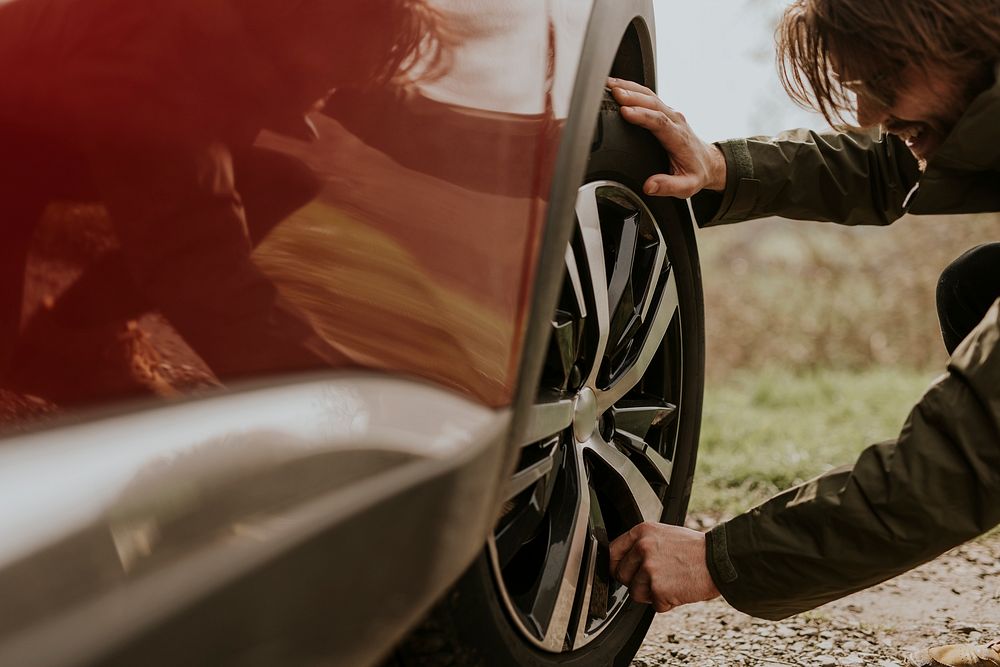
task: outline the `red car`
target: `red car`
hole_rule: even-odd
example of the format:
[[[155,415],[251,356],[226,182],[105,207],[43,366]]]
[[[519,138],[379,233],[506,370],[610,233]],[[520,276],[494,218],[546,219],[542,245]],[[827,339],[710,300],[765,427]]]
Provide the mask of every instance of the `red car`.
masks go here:
[[[656,86],[652,7],[641,0],[0,0],[0,177],[0,417],[0,665],[374,665],[628,665],[652,618],[608,573],[608,542],[640,521],[682,522],[691,488],[700,422],[704,360],[702,288],[688,202],[644,197],[640,184],[669,163],[652,136],[623,122],[604,87],[608,75]]]

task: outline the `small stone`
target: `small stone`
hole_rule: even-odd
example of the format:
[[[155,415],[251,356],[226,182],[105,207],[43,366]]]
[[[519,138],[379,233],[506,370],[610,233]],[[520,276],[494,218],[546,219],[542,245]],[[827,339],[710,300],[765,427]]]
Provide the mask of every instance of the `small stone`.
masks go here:
[[[815,664],[819,667],[838,667],[838,662],[832,655],[822,654],[815,657]]]

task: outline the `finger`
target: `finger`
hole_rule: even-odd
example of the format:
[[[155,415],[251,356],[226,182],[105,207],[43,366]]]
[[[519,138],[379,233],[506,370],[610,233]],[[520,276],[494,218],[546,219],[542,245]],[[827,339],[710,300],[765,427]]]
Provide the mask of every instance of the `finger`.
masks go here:
[[[624,88],[612,88],[612,93],[615,98],[621,105],[634,106],[638,106],[655,110],[659,110],[668,108],[657,96],[629,90]]]
[[[660,98],[653,94],[645,94],[618,88],[614,88],[612,93],[618,103],[623,107],[645,108],[655,112],[660,112],[668,118],[676,123],[680,123],[685,121],[685,117],[679,112],[665,104]]]
[[[664,613],[672,610],[674,606],[666,602],[656,600],[654,596],[652,604],[654,608],[657,613]]]
[[[609,89],[619,88],[647,95],[651,95],[655,96],[655,93],[647,87],[635,82],[627,80],[609,77],[607,81]]]
[[[643,558],[638,549],[632,548],[621,560],[616,568],[612,570],[613,575],[617,581],[626,586],[629,586],[642,565]]]
[[[653,600],[651,583],[649,579],[639,575],[628,588],[630,597],[636,602],[644,604],[650,604]]]
[[[643,187],[644,192],[649,195],[683,198],[691,197],[701,189],[701,183],[696,175],[679,175],[657,174],[648,178]]]
[[[651,131],[669,152],[684,147],[685,136],[680,123],[674,121],[665,112],[637,106],[621,106],[622,117],[628,122]]]
[[[609,546],[610,564],[610,570],[613,574],[617,568],[619,563],[632,546],[637,538],[630,530],[612,541]]]
[[[663,613],[672,610],[676,605],[672,602],[677,602],[664,589],[664,580],[662,578],[658,580],[658,586],[653,586],[652,581],[650,586],[651,590],[650,594],[652,599],[652,605],[657,613]]]

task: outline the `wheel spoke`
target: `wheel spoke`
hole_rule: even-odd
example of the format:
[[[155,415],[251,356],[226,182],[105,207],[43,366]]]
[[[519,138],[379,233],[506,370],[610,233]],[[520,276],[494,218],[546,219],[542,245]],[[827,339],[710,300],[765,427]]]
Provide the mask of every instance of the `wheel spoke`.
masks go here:
[[[555,464],[555,457],[559,450],[558,439],[554,438],[551,444],[549,453],[543,458],[514,474],[508,483],[504,499],[509,501],[552,472]]]
[[[656,257],[654,259],[652,268],[649,273],[647,283],[645,287],[643,303],[640,313],[640,318],[645,321],[656,294],[656,287],[664,269],[666,262],[666,245],[658,228],[654,227],[659,241],[657,245]]]
[[[610,558],[607,531],[597,494],[594,488],[590,485],[590,521],[591,535],[589,536],[584,568],[583,589],[579,604],[577,628],[573,644],[574,648],[584,645],[587,641],[588,622],[591,618],[604,620],[608,614],[609,588],[611,584],[610,575]]]
[[[617,429],[633,434],[644,439],[652,426],[668,423],[674,419],[677,413],[677,406],[661,401],[659,405],[650,405],[648,401],[639,401],[631,402],[621,401],[611,408],[614,421]]]
[[[505,568],[517,553],[536,533],[540,527],[543,516],[533,505],[525,508],[513,519],[495,533],[493,541],[493,547],[498,565],[501,569]]]
[[[522,547],[539,533],[553,493],[554,484],[550,483],[538,484],[529,502],[510,517],[506,517],[494,535],[493,546],[497,562],[501,569],[505,568]]]
[[[609,343],[612,350],[622,347],[629,338],[638,320],[638,314],[633,276],[638,238],[638,211],[623,219],[614,265],[609,283],[609,305],[611,316],[609,327]]]
[[[557,462],[561,460],[559,454],[564,451],[558,436],[554,436],[544,447],[551,447],[547,455],[523,469],[513,476],[507,491],[507,503],[512,506],[511,511],[502,517],[494,534],[493,548],[495,557],[501,569],[505,567],[524,545],[537,536],[542,527],[561,476],[561,469],[557,468]],[[518,494],[517,487],[521,487],[522,491],[530,487],[533,482],[535,486],[527,502],[514,504],[510,501]],[[540,473],[534,481],[531,480],[535,473]],[[550,462],[551,466],[547,472],[543,472]]]
[[[576,205],[576,214],[587,263],[587,280],[594,306],[593,315],[597,332],[596,346],[593,351],[592,366],[588,371],[584,384],[593,387],[608,343],[610,322],[610,313],[607,276],[605,264],[604,249],[597,198],[598,184],[590,184],[580,189]]]
[[[640,381],[659,347],[669,325],[678,309],[678,298],[675,278],[672,271],[664,286],[656,309],[641,348],[633,365],[608,388],[597,392],[598,407],[601,412],[610,408]]]
[[[580,646],[586,643],[586,633],[592,597],[595,593],[594,583],[597,565],[599,545],[596,538],[592,535],[588,537],[583,569],[583,583],[584,588],[580,597],[579,615],[573,643],[574,647]]]
[[[643,521],[656,522],[660,520],[663,508],[658,496],[640,471],[630,459],[613,445],[604,441],[599,437],[593,437],[584,444],[584,448],[592,452],[623,482],[629,496],[628,500],[633,504]]]
[[[653,467],[663,482],[669,484],[672,473],[672,462],[663,457],[658,451],[651,447],[641,438],[629,432],[618,430],[616,435],[627,447],[638,455],[644,457]]]
[[[589,536],[590,496],[587,490],[586,472],[578,449],[574,447],[566,469],[575,468],[575,474],[566,473],[567,493],[575,496],[576,506],[568,525],[554,527],[543,569],[539,589],[532,608],[531,615],[543,630],[542,644],[549,650],[561,651],[566,643]]]
[[[587,311],[582,283],[579,268],[571,245],[567,247],[565,258],[567,271],[567,278],[569,279],[571,288],[577,303],[579,317],[584,318],[587,316]]]
[[[552,376],[544,386],[561,390],[565,389],[570,381],[573,367],[578,354],[578,320],[565,311],[557,310],[553,319],[550,348],[554,351],[558,360],[558,367],[553,369],[558,372],[558,376]],[[553,359],[548,359],[547,364],[548,369],[553,366]]]
[[[537,403],[530,409],[524,434],[519,440],[522,447],[532,444],[558,433],[572,425],[574,410],[572,400],[566,399]]]

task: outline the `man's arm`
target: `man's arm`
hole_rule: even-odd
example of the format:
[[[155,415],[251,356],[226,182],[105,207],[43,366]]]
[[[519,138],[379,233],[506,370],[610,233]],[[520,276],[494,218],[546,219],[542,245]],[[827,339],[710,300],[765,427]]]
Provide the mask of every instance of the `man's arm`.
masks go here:
[[[918,162],[899,138],[874,132],[822,133],[796,129],[773,138],[756,137],[706,144],[695,136],[683,115],[667,106],[647,88],[631,82],[613,80],[609,82],[626,120],[651,131],[671,156],[670,173],[655,175],[646,181],[646,194],[691,197],[701,227],[771,216],[854,224],[888,225],[905,213],[904,203],[920,176]]]
[[[685,528],[645,523],[611,543],[613,573],[639,599],[663,609],[708,598],[720,592],[732,606],[751,615],[776,620],[807,610],[900,574],[1000,524],[1000,303],[998,299],[978,326],[953,354],[946,374],[937,380],[914,408],[896,440],[866,448],[853,467],[832,471],[775,497],[708,532],[703,549]]]
[[[725,157],[727,166],[727,185],[723,194],[712,201],[696,201],[696,212],[712,212],[700,225],[707,226],[771,216],[849,224],[886,225],[903,216],[905,199],[916,183],[920,173],[915,158],[898,138],[876,132],[820,133],[808,130],[792,130],[773,137],[756,137],[726,141],[718,144]]]
[[[778,619],[807,610],[902,573],[1000,524],[1000,299],[951,358],[947,373],[934,383],[912,411],[897,440],[867,448],[851,469],[833,471],[777,496],[754,509],[716,527],[708,534],[707,559],[713,580],[729,603],[746,613],[765,618]]]

